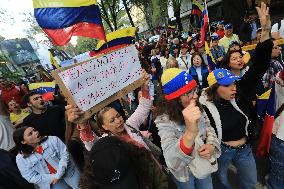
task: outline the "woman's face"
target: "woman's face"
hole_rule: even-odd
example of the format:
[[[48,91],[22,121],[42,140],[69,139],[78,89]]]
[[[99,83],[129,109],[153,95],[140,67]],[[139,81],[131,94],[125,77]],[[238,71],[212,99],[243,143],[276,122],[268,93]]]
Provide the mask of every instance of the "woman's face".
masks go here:
[[[238,52],[234,52],[236,53],[232,53],[229,60],[229,67],[232,69],[237,70],[241,70],[243,68],[244,64],[243,56]]]
[[[22,143],[25,144],[32,146],[35,146],[41,141],[41,137],[38,131],[37,131],[33,128],[32,127],[28,127],[24,132],[23,140]]]
[[[191,101],[196,101],[198,97],[197,92],[197,88],[195,88],[190,91],[186,93],[179,97],[184,108],[185,108],[189,105]]]
[[[235,99],[236,93],[237,92],[236,89],[236,84],[234,83],[230,84],[232,85],[224,86],[220,86],[217,88],[217,92],[220,97],[225,100],[231,100]]]
[[[21,108],[20,107],[18,103],[15,102],[17,101],[12,100],[8,103],[8,107],[11,112],[17,111]]]
[[[200,67],[202,62],[202,60],[200,56],[199,55],[195,55],[193,58],[193,65],[197,66],[195,67]]]
[[[124,130],[124,121],[122,117],[116,110],[112,108],[112,109],[109,110],[102,115],[103,117],[103,123],[102,128],[103,126],[104,130],[108,131],[114,134],[119,134],[123,132]]]

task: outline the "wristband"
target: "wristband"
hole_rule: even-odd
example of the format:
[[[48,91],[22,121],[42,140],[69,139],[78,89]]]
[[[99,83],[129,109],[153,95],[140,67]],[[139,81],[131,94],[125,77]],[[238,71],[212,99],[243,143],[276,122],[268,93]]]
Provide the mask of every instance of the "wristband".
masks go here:
[[[193,146],[189,148],[185,146],[183,139],[183,136],[180,140],[180,148],[186,155],[190,155],[192,152],[194,148],[194,144]]]

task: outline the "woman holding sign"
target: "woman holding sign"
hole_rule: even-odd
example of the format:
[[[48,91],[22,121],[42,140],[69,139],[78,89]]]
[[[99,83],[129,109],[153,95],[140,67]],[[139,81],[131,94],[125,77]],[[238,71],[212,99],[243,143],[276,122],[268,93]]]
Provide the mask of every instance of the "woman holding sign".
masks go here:
[[[125,121],[124,121],[122,117],[114,108],[110,107],[106,107],[102,109],[97,113],[96,120],[98,127],[104,132],[103,136],[110,135],[118,136],[122,140],[135,145],[139,147],[144,147],[149,150],[151,150],[153,146],[149,146],[148,142],[141,134],[139,130],[139,126],[144,122],[147,117],[152,106],[152,100],[149,94],[149,77],[145,75],[145,83],[141,89],[141,94],[142,96],[139,100],[139,104],[135,112]],[[87,150],[90,151],[94,143],[99,139],[92,130],[88,120],[87,122],[77,125],[77,127],[80,131],[80,137],[84,144]],[[73,123],[82,113],[78,108],[71,105],[67,105],[66,109],[68,120]],[[144,135],[149,137],[150,133],[143,133]]]

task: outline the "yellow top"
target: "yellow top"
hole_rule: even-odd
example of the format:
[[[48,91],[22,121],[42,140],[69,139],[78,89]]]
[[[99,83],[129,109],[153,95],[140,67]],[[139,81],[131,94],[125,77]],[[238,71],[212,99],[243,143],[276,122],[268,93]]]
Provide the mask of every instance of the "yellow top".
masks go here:
[[[11,114],[10,112],[10,119],[11,123],[15,124],[17,122],[22,119],[23,119],[29,115],[31,113],[24,111],[26,110],[21,109],[21,113],[20,114],[16,114],[12,112]]]
[[[237,41],[239,43],[240,41],[238,35],[234,34],[229,38],[225,36],[224,37],[220,39],[219,44],[219,45],[224,47],[225,51],[227,52],[229,47],[232,42]]]

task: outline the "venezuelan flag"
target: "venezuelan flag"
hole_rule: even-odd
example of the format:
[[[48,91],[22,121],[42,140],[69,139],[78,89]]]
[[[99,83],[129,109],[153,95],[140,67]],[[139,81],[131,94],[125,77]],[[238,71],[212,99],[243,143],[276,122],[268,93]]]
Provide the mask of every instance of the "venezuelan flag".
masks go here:
[[[30,91],[34,91],[42,95],[43,99],[46,100],[52,100],[54,91],[55,91],[55,82],[44,82],[40,83],[32,83],[28,85]]]
[[[96,38],[101,40],[105,40],[105,34],[103,26],[99,8],[96,0],[33,0],[34,11],[34,15],[39,25],[48,36],[53,40],[54,44],[62,46],[69,42],[72,36],[83,36],[92,38]]]
[[[50,51],[52,50],[49,51],[50,56],[50,60],[51,64],[55,70],[56,69],[57,69],[61,67],[57,62],[53,55],[54,54]]]
[[[208,43],[205,41],[205,50],[207,57],[207,58],[208,63],[209,71],[212,71],[216,69],[217,65],[215,60],[210,50]]]
[[[202,13],[201,29],[201,34],[200,39],[202,42],[203,44],[205,41],[206,33],[208,29],[209,20],[208,15],[207,9],[204,9],[204,11]]]
[[[200,0],[192,0],[192,7],[191,14],[194,15],[198,15],[200,17],[201,16],[204,9],[204,8],[199,1]]]
[[[133,44],[134,38],[136,31],[136,27],[131,27],[127,28],[121,29],[110,33],[106,35],[107,42],[103,41],[104,40],[99,41],[99,42],[94,50],[90,52],[89,56],[94,56],[113,50],[117,50],[115,49],[121,48],[130,44]]]
[[[263,96],[263,100],[265,100],[268,96],[269,94],[269,99],[267,100],[267,104],[265,109],[266,111],[264,118],[264,121],[262,129],[260,135],[260,139],[257,150],[256,155],[262,157],[268,154],[269,153],[271,137],[272,130],[274,122],[275,108],[275,87],[272,88],[272,89],[262,95]]]

